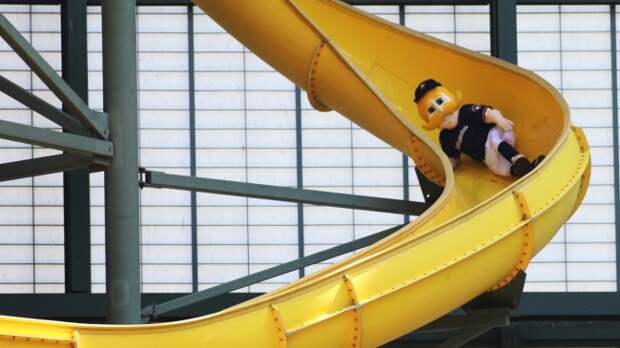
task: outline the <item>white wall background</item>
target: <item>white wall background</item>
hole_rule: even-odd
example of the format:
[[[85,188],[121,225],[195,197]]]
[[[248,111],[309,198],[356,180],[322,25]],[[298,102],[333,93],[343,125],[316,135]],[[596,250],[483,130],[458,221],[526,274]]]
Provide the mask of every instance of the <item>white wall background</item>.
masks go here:
[[[613,191],[610,28],[608,6],[518,6],[519,61],[522,66],[536,71],[562,92],[571,106],[574,122],[585,129],[591,142],[594,168],[591,187],[584,205],[529,267],[527,291],[615,291],[615,237]],[[197,164],[198,176],[296,187],[295,87],[245,48],[196,8],[194,12]],[[140,7],[138,11],[140,166],[176,174],[190,174],[187,7]],[[198,277],[200,290],[298,257],[297,204],[198,193]],[[52,175],[0,184],[0,293],[63,292],[63,260],[62,175]],[[305,188],[395,198],[404,197],[402,155],[338,114],[315,112],[302,94],[303,178]],[[170,190],[144,189],[141,194],[142,285],[144,292],[188,292],[192,290],[190,193]],[[489,6],[407,6],[405,20],[409,27],[488,55],[490,50]],[[309,254],[403,223],[403,216],[305,205],[304,214],[305,254]],[[58,6],[4,6],[0,8],[56,69],[60,69],[60,19]],[[93,292],[105,292],[103,174],[91,175]],[[101,35],[101,8],[89,7],[88,30],[90,106],[102,110]],[[0,73],[58,105],[58,101],[3,42],[0,46]],[[5,96],[0,96],[0,118],[45,127],[53,125]],[[51,151],[0,140],[2,162],[41,156]],[[297,271],[239,291],[266,292],[298,278]],[[363,6],[364,10],[398,23],[398,6]],[[422,200],[414,169],[410,166],[410,198]],[[335,261],[331,260],[308,268],[308,274]]]
[[[561,92],[570,106],[573,122],[584,129],[590,143],[592,156],[592,178],[589,190],[584,202],[572,218],[561,229],[549,245],[538,255],[529,269],[526,289],[532,291],[616,291],[616,270],[613,183],[613,159],[611,61],[610,6],[518,6],[518,44],[520,65],[533,70],[542,76]]]
[[[64,291],[63,211],[62,174],[55,174],[0,183],[0,292],[11,293],[56,292]],[[0,6],[0,10],[57,71],[61,70],[60,41],[60,23],[59,6]],[[58,107],[60,103],[44,84],[37,78],[4,41],[0,41],[0,74]],[[57,129],[53,123],[27,109],[17,102],[0,93],[0,119],[46,128]],[[0,139],[0,162],[9,162],[56,154],[58,152]]]

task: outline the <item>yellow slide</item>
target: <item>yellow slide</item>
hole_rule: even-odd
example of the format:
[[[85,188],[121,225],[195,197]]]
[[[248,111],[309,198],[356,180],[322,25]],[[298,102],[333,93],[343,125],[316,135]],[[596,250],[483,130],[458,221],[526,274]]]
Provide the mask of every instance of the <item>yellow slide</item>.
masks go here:
[[[306,91],[313,106],[320,110],[336,110],[397,149],[409,155],[428,178],[445,187],[440,199],[421,216],[398,232],[348,259],[273,292],[212,315],[174,323],[133,326],[89,325],[0,317],[0,347],[78,347],[83,348],[138,347],[372,347],[380,345],[427,324],[485,292],[504,285],[542,249],[580,204],[587,188],[590,172],[590,152],[582,130],[571,125],[567,105],[553,87],[532,73],[490,57],[477,54],[373,17],[335,0],[197,0],[197,4],[228,31],[258,55]],[[418,82],[434,77],[450,89],[461,89],[465,101],[492,105],[515,122],[519,150],[531,158],[540,153],[547,154],[546,160],[531,173],[517,181],[493,175],[484,165],[466,160],[454,170],[437,143],[437,133],[424,131],[412,96]]]

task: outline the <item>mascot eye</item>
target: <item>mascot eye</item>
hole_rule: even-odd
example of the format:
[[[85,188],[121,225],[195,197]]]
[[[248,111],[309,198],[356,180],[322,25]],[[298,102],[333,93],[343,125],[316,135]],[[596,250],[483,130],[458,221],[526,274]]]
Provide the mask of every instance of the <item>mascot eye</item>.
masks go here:
[[[429,106],[427,110],[430,114],[434,113],[436,110],[437,109],[433,106]]]
[[[442,105],[444,103],[444,99],[441,97],[439,97],[436,101],[437,105]]]

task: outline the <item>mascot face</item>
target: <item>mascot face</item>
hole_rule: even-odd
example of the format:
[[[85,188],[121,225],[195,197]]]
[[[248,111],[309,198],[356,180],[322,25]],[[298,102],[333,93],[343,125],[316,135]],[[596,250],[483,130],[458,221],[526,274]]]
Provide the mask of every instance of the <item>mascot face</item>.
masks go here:
[[[460,91],[457,91],[455,95],[443,87],[439,86],[425,93],[423,97],[417,102],[419,113],[426,122],[426,124],[422,127],[428,130],[439,128],[445,117],[452,113],[460,107],[462,102],[462,96]]]

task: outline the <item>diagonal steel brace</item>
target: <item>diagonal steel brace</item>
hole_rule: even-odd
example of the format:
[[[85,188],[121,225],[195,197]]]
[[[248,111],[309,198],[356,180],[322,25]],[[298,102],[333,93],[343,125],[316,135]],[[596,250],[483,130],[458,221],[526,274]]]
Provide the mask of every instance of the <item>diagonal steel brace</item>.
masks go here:
[[[76,116],[81,123],[87,128],[91,130],[99,137],[106,140],[110,134],[108,123],[107,114],[102,113],[91,110],[88,106],[77,94],[54,70],[41,55],[37,52],[8,20],[4,15],[0,14],[0,35],[31,68],[36,74],[50,89],[57,97],[61,99],[71,113]]]

